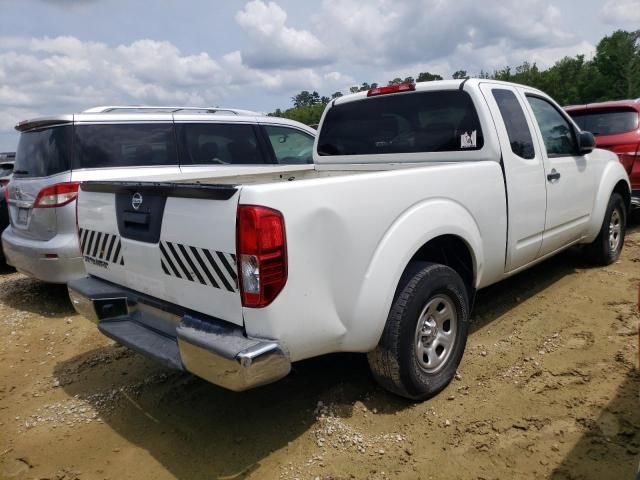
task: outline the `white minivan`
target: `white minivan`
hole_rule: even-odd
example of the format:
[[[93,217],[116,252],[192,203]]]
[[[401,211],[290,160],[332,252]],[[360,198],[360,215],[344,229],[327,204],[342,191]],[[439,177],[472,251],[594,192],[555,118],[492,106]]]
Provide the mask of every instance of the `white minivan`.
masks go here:
[[[182,107],[113,107],[95,108],[76,114],[29,120],[19,123],[16,127],[20,134],[14,173],[8,188],[7,197],[11,223],[2,235],[2,243],[8,263],[24,273],[47,282],[62,283],[86,275],[76,231],[76,198],[80,182],[91,180],[125,180],[129,178],[186,172],[223,172],[233,164],[233,171],[265,173],[296,165],[313,169],[312,153],[316,130],[298,122],[244,110],[231,109]]]

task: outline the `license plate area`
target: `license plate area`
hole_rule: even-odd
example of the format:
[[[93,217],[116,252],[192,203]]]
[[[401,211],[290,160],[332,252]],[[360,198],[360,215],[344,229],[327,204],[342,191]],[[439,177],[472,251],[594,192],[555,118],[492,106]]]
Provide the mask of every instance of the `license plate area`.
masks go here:
[[[26,225],[28,221],[28,219],[29,209],[25,208],[18,208],[17,223],[19,224]]]

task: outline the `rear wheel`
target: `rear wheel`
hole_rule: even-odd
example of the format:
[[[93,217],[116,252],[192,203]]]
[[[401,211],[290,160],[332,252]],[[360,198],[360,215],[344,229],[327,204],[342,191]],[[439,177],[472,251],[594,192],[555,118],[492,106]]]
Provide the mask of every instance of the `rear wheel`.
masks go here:
[[[588,245],[587,249],[587,253],[589,260],[598,265],[608,265],[618,260],[620,256],[624,241],[626,229],[626,210],[624,202],[621,196],[617,193],[613,193],[610,198],[599,234],[592,244]]]
[[[415,262],[405,273],[387,320],[381,339],[375,350],[368,354],[369,365],[376,380],[386,389],[401,396],[416,400],[426,399],[438,393],[445,388],[454,376],[463,354],[467,339],[469,304],[467,289],[459,275],[452,269],[443,265],[425,262]]]

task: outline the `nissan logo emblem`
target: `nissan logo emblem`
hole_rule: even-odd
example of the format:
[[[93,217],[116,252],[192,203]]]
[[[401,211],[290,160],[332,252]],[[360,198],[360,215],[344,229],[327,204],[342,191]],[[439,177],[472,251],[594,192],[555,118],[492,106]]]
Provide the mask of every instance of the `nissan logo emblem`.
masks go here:
[[[132,207],[136,210],[138,210],[139,209],[143,202],[143,198],[141,194],[137,192],[133,194],[131,202]]]

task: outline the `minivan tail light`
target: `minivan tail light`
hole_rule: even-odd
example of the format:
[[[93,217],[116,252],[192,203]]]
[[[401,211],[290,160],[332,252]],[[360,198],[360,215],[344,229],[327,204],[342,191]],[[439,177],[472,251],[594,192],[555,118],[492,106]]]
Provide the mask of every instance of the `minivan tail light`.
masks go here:
[[[401,84],[379,87],[369,89],[367,93],[367,97],[382,95],[386,94],[402,92],[411,91],[415,91],[416,86],[415,83],[401,83]]]
[[[43,188],[38,194],[34,203],[33,208],[51,208],[63,206],[73,201],[77,198],[78,190],[80,182],[63,182]]]
[[[620,161],[624,166],[626,171],[630,174],[634,165],[635,161],[640,161],[640,144],[624,144],[622,145],[618,145],[611,147],[612,151],[617,154]]]
[[[240,205],[238,209],[237,228],[237,257],[239,276],[239,284],[243,307],[261,308],[270,304],[282,290],[287,280],[287,257],[285,228],[283,215],[279,211],[266,207],[251,205]]]

